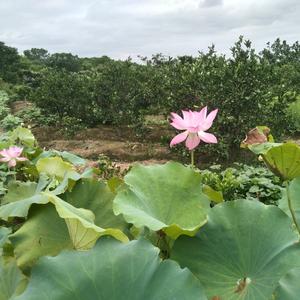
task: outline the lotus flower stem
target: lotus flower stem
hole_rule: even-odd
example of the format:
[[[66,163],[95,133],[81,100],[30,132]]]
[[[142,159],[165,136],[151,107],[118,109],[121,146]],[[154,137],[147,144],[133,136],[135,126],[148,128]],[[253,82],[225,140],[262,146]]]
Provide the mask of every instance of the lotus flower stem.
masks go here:
[[[195,167],[194,156],[194,150],[191,150],[191,165],[193,169]]]
[[[291,200],[289,189],[289,183],[288,181],[286,188],[288,204],[289,209],[294,223],[299,234],[300,236],[300,228],[297,222],[297,221],[294,210],[293,211]]]

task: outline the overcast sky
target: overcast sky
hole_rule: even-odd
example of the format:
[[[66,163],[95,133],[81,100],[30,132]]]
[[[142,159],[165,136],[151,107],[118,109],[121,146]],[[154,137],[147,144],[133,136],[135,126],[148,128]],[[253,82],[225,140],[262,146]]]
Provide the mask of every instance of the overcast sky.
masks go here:
[[[293,42],[300,39],[300,0],[0,0],[0,40],[11,46],[17,47],[21,51],[34,47],[47,49],[51,52],[70,52],[83,56],[96,56],[107,55],[114,58],[136,57],[138,55],[148,56],[157,53],[161,53],[172,56],[188,54],[197,54],[198,50],[206,50],[208,46],[214,43],[218,51],[226,54],[240,34],[252,40],[255,47],[259,49],[263,48],[268,41],[273,41],[278,37]]]

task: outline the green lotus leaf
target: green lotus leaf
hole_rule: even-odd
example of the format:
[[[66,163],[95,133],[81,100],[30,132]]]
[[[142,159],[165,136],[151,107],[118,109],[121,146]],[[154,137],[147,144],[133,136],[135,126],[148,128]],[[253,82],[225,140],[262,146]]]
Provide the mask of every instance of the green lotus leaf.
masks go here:
[[[277,147],[283,145],[283,143],[265,142],[266,143],[255,144],[247,146],[249,150],[253,152],[254,154],[259,155],[265,154],[266,152],[272,148]]]
[[[282,193],[282,197],[279,201],[279,208],[283,210],[286,214],[292,218],[289,208],[287,195],[287,191],[288,191],[291,205],[291,207],[293,210],[296,218],[296,222],[300,225],[300,177],[294,179],[289,183],[288,190],[284,189]]]
[[[65,219],[67,225],[74,248],[80,250],[84,250],[93,247],[98,238],[105,235],[110,235],[119,240],[123,242],[127,242],[128,240],[127,236],[120,230],[116,228],[108,228],[104,229],[94,224],[95,216],[93,212],[87,209],[81,208],[77,208],[73,206],[67,202],[54,195],[50,193],[42,193],[47,195],[50,202],[55,205],[57,212],[61,218]]]
[[[0,219],[7,220],[11,217],[27,217],[30,208],[32,204],[44,204],[48,203],[48,198],[40,193],[45,188],[48,183],[48,179],[47,181],[42,175],[38,183],[32,182],[13,182],[8,185],[8,192],[4,197],[2,203],[3,204],[0,208]]]
[[[11,232],[11,229],[6,227],[0,227],[0,249],[6,244],[8,240],[8,236]],[[1,254],[1,249],[0,251],[0,256]]]
[[[39,257],[46,255],[56,255],[64,249],[71,249],[73,245],[69,235],[68,229],[64,219],[60,218],[56,211],[55,207],[51,203],[44,205],[33,205],[29,212],[28,219],[23,226],[10,236],[10,240],[16,250],[14,250],[18,265],[22,268],[31,267]]]
[[[216,205],[210,212],[208,222],[193,238],[181,237],[175,241],[171,258],[179,262],[181,266],[187,267],[198,277],[204,288],[209,299],[240,300],[269,300],[281,277],[294,266],[300,266],[300,251],[298,237],[292,229],[290,219],[278,208],[274,206],[267,206],[255,201],[237,200]]]
[[[216,203],[220,203],[224,201],[223,195],[222,191],[217,191],[212,188],[208,185],[203,185],[203,189],[202,189],[204,194],[212,201]]]
[[[51,151],[45,151],[40,155],[39,155],[38,159],[43,158],[51,157],[56,156],[56,157],[58,156],[76,166],[81,166],[86,164],[86,160],[72,153],[66,151],[60,152],[62,151],[53,150],[49,150]]]
[[[21,200],[25,198],[28,198],[32,196],[36,193],[37,185],[37,183],[28,181],[29,182],[11,181],[8,185],[8,191],[6,195],[2,198],[1,204],[4,204]]]
[[[6,221],[11,217],[26,217],[30,208],[32,204],[45,204],[49,202],[48,198],[44,195],[40,193],[36,194],[31,197],[27,198],[17,201],[5,204],[6,205],[0,206],[0,219],[2,219]]]
[[[26,128],[22,127],[18,127],[12,131],[10,135],[10,140],[13,142],[19,141],[24,145],[30,147],[34,147],[36,142],[35,138],[30,130]]]
[[[193,236],[196,232],[207,220],[207,214],[210,207],[208,198],[202,193],[201,176],[191,168],[174,162],[170,162],[163,165],[155,165],[149,166],[135,165],[124,179],[126,186],[119,191],[114,201],[114,211],[116,215],[122,214],[128,223],[132,223],[137,227],[141,227],[145,226],[154,231],[162,230],[169,236],[174,239],[183,234]]]
[[[169,260],[161,261],[159,257],[159,250],[143,239],[124,244],[111,239],[103,239],[98,241],[93,249],[86,251],[65,251],[55,257],[42,257],[32,271],[32,276],[28,287],[22,295],[15,300],[39,300],[43,299],[60,300],[72,300],[76,299],[93,300],[118,300],[122,299],[139,300],[169,300],[173,299],[188,300],[206,300],[199,282],[187,269],[182,270],[175,262]]]
[[[275,292],[275,299],[278,300],[299,300],[300,291],[300,287],[299,283],[300,279],[300,269],[299,267],[291,270],[284,276],[280,279],[279,284]]]
[[[300,176],[300,148],[298,144],[292,143],[277,144],[275,143],[266,143],[258,145],[249,147],[253,152],[262,156],[266,164],[272,172],[276,175],[280,177],[284,180],[290,180]]]
[[[90,210],[86,208],[97,208],[96,213],[101,210],[100,206],[105,204],[108,200],[104,194],[103,196],[103,202],[99,202],[99,198],[89,198],[76,204],[85,205],[87,206],[83,208],[77,208],[50,192],[40,192],[40,193],[29,198],[13,202],[0,207],[0,217],[6,221],[9,217],[26,217],[30,207],[34,204],[47,204],[49,202],[55,206],[56,211],[60,218],[64,219],[74,248],[83,250],[91,248],[95,243],[99,237],[106,235],[111,235],[120,241],[127,242],[128,240],[127,236],[119,229],[109,227],[103,228],[94,224],[95,217],[94,213]],[[106,215],[110,215],[111,219],[108,221],[112,221],[112,213],[107,212],[108,207],[102,209],[106,210]],[[21,231],[24,226],[26,230],[28,220],[23,227],[17,231],[16,234]],[[103,219],[100,223],[110,225]],[[117,225],[121,225],[119,221]],[[98,204],[93,204],[93,202]]]
[[[76,180],[80,179],[80,174],[77,173],[74,168],[72,164],[63,160],[61,157],[47,157],[45,158],[41,158],[37,161],[36,166],[37,169],[40,174],[45,174],[50,177],[52,178],[56,178],[57,180],[61,182],[66,176],[71,179],[76,181]]]
[[[27,281],[25,277],[19,269],[16,264],[16,261],[12,258],[8,258],[4,259],[3,257],[0,257],[0,300],[9,300],[14,299],[14,297],[21,294],[24,290],[26,286]]]
[[[113,200],[115,196],[110,190],[108,186],[105,182],[100,182],[94,179],[83,179],[78,182],[71,192],[68,192],[63,195],[63,199],[74,206],[78,208],[84,208],[89,210],[93,212],[95,216],[94,223],[98,226],[105,228],[113,227],[114,228],[118,228],[122,230],[126,228],[127,224],[124,219],[120,216],[116,216],[113,212],[112,205],[113,207]]]

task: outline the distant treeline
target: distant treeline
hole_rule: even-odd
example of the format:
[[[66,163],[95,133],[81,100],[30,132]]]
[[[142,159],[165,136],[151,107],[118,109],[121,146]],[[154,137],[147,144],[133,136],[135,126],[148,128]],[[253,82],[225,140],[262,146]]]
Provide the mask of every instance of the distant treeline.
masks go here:
[[[273,133],[278,136],[295,130],[287,108],[300,97],[300,43],[289,44],[285,41],[277,40],[258,53],[252,46],[250,41],[240,37],[231,49],[231,55],[227,57],[216,52],[213,46],[205,53],[200,52],[197,57],[188,56],[170,57],[158,54],[150,58],[142,57],[138,63],[130,59],[123,61],[111,59],[107,56],[87,58],[81,58],[70,53],[57,53],[51,54],[45,49],[34,48],[26,51],[21,55],[13,48],[0,42],[0,89],[5,89],[12,93],[17,94],[17,98],[33,101],[45,115],[54,115],[61,119],[67,116],[88,126],[94,126],[98,124],[142,124],[145,114],[162,114],[167,115],[172,111],[179,111],[183,109],[196,109],[208,104],[209,109],[219,108],[219,114],[213,129],[220,141],[217,151],[224,156],[228,155],[230,149],[238,146],[246,131],[257,125],[266,125],[272,128]]]

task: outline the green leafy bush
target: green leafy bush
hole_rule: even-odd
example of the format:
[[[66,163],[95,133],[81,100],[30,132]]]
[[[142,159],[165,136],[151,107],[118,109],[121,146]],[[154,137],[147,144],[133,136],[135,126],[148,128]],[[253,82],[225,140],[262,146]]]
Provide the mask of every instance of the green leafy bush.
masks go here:
[[[297,132],[300,132],[300,97],[298,97],[296,101],[290,104],[287,110],[287,116],[289,119],[291,123],[291,129]]]
[[[255,167],[247,165],[235,164],[235,166],[226,169],[222,171],[217,169],[221,166],[212,166],[208,169],[201,171],[200,172],[202,178],[202,182],[217,191],[222,192],[225,201],[240,199],[257,200],[267,204],[276,204],[281,197],[283,185],[279,178],[265,167]]]
[[[40,126],[47,124],[47,125],[50,123],[46,123],[45,119],[46,119],[42,114],[40,110],[40,109],[35,106],[31,106],[33,107],[28,107],[19,111],[14,115],[22,119],[24,123],[28,125],[37,124],[42,125]]]
[[[11,130],[17,127],[18,126],[22,123],[22,120],[20,118],[15,116],[10,113],[10,109],[8,105],[10,100],[10,99],[8,95],[5,91],[1,91],[0,89],[0,128],[1,128],[5,130]]]
[[[22,120],[20,118],[13,115],[9,113],[7,116],[0,121],[0,127],[4,129],[5,130],[11,130],[19,126],[22,122]]]

